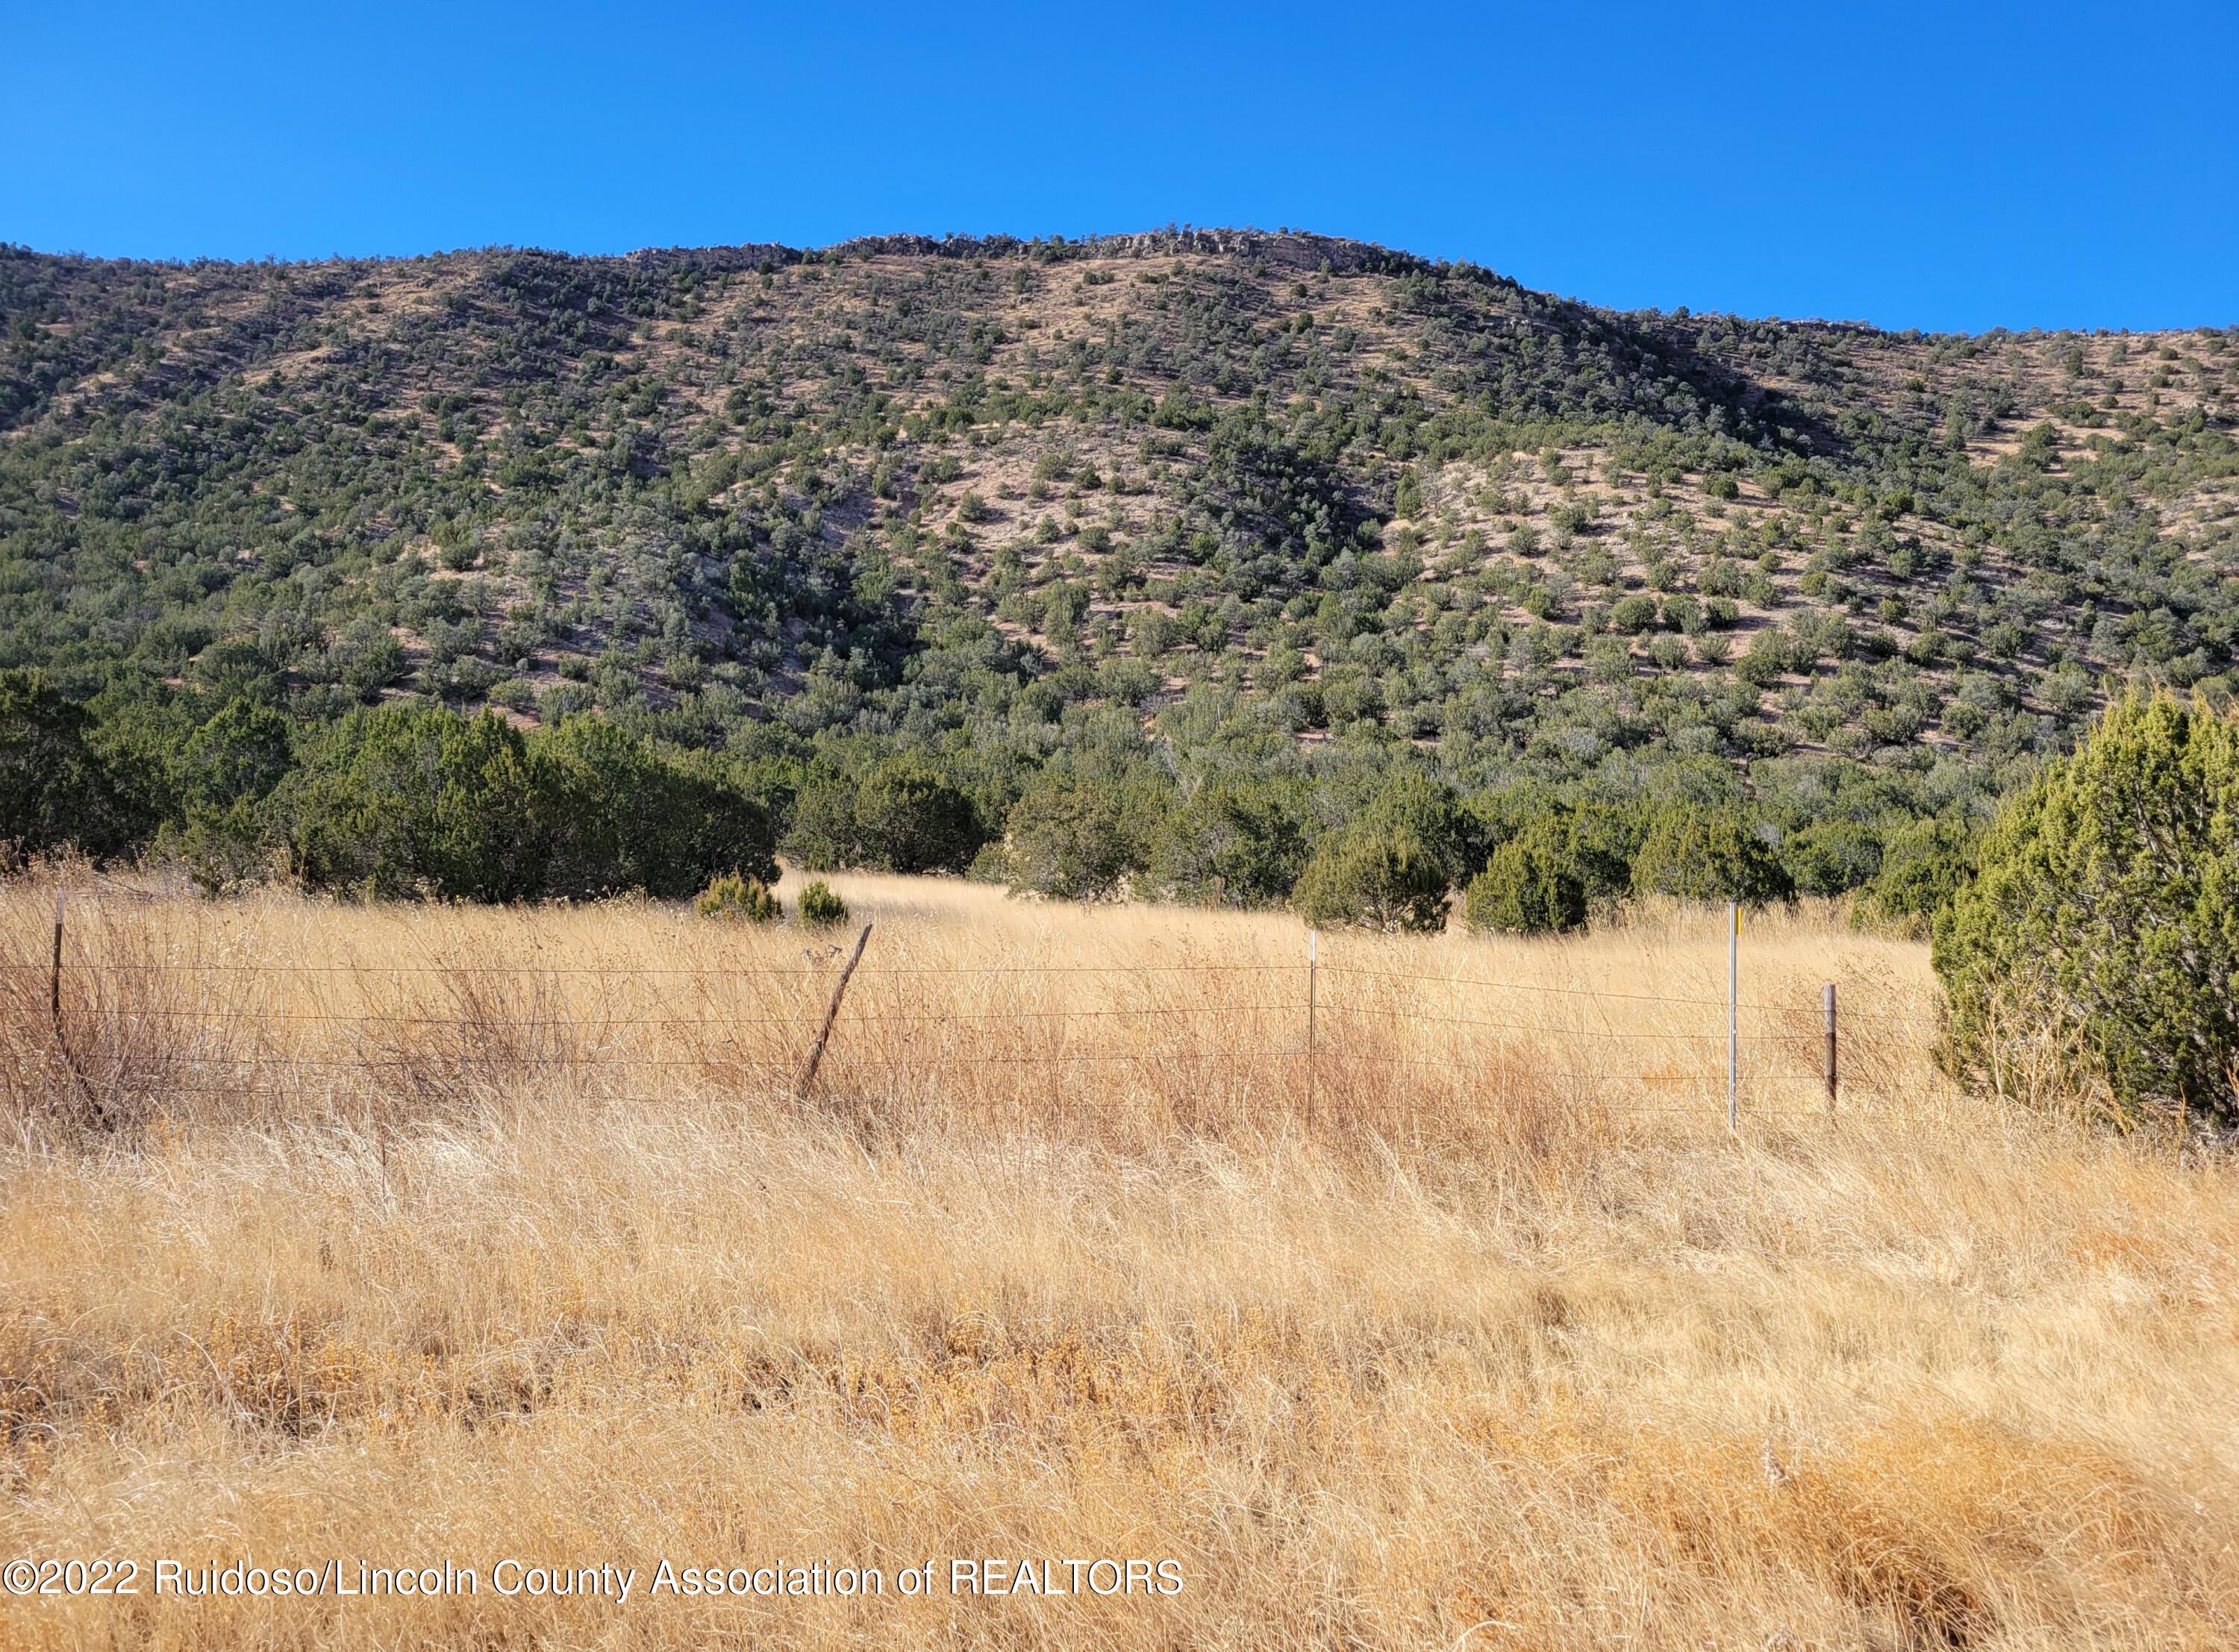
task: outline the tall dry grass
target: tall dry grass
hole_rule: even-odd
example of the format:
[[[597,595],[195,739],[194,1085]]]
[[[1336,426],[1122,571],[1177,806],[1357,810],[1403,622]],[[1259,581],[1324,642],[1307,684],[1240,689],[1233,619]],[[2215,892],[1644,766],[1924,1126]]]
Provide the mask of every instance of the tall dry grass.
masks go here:
[[[1806,913],[1745,936],[1744,1130],[1724,1132],[1724,934],[1681,912],[1559,945],[1325,940],[1308,1063],[1304,937],[1282,919],[1023,906],[953,884],[835,879],[876,931],[813,1097],[792,1090],[836,967],[833,937],[726,929],[654,906],[517,912],[191,901],[116,884],[73,905],[60,1040],[46,1012],[46,886],[32,879],[0,893],[6,1150],[0,1162],[0,1555],[389,1563],[909,1563],[953,1556],[1173,1558],[1186,1582],[1167,1598],[705,1600],[0,1600],[6,1646],[842,1645],[2222,1647],[2239,1637],[2238,1201],[2229,1167],[1946,1093],[1925,1058],[1934,994],[1917,949],[1858,939]],[[1842,983],[1849,1082],[1831,1126],[1817,1091],[1818,983]]]
[[[1061,1126],[1074,1137],[1139,1146],[1179,1130],[1251,1138],[1289,1128],[1395,1144],[1512,1125],[1549,1110],[1672,1130],[1725,1118],[1727,953],[1722,921],[1675,912],[1590,939],[1531,944],[1324,937],[1311,982],[1305,933],[1288,918],[1030,906],[960,882],[860,877],[834,880],[879,935],[852,984],[820,1076],[819,1094],[883,1128]],[[689,1099],[757,1115],[794,1085],[853,933],[708,922],[679,908],[621,905],[559,910],[362,908],[280,897],[218,906],[112,882],[69,909],[60,1022],[49,1014],[48,881],[33,878],[0,898],[0,1102],[24,1119],[118,1128],[158,1116],[209,1124],[406,1120],[528,1086],[616,1101]],[[1848,1028],[1844,1083],[1860,1098],[1920,1089],[1935,1003],[1917,950],[1844,934],[1818,914],[1752,922],[1742,997],[1743,1106],[1752,1124],[1816,1117],[1823,1108],[1821,982],[1838,982]]]

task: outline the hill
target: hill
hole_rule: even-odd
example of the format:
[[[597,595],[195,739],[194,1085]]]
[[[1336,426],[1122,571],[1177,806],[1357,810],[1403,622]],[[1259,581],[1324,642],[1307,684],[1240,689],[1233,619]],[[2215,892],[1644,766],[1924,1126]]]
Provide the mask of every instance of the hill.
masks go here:
[[[495,708],[527,725],[595,707],[641,734],[721,753],[754,773],[782,818],[813,779],[917,751],[968,793],[988,834],[1038,773],[1297,776],[1338,803],[1396,765],[1428,766],[1467,791],[1526,785],[1608,796],[1742,794],[1798,822],[1846,793],[1858,813],[1970,812],[2053,749],[2129,675],[2215,687],[2232,667],[2239,593],[2239,333],[1898,335],[1862,325],[1605,310],[1531,291],[1489,271],[1304,234],[1179,230],[1083,242],[874,238],[813,252],[761,245],[590,258],[509,249],[301,265],[104,262],[7,249],[0,273],[0,667],[37,666],[148,746],[173,748],[229,699],[267,700],[311,728],[382,699]]]

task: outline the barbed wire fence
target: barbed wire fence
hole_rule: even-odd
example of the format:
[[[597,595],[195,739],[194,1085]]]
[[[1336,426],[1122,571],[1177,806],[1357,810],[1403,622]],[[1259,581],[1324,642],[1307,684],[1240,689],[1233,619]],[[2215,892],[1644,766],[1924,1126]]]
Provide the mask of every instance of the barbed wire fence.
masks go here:
[[[1069,1118],[1130,1108],[1150,1122],[1188,1130],[1292,1117],[1307,1128],[1373,1128],[1398,1137],[1475,1107],[1578,1105],[1642,1119],[1685,1118],[1728,1128],[1839,1116],[1853,1068],[1871,1071],[1893,1047],[1923,1049],[1935,1027],[1917,1012],[1839,1000],[1834,982],[1787,1003],[1741,995],[1737,925],[1725,996],[1504,979],[1427,962],[1420,971],[1329,958],[1311,935],[1302,960],[918,963],[880,960],[866,925],[848,958],[663,965],[471,959],[332,963],[143,955],[70,949],[60,902],[44,958],[18,943],[0,958],[0,1103],[21,1116],[66,1116],[103,1126],[199,1105],[276,1117],[320,1111],[374,1118],[535,1084],[629,1106],[707,1098],[950,1117],[1029,1110]]]

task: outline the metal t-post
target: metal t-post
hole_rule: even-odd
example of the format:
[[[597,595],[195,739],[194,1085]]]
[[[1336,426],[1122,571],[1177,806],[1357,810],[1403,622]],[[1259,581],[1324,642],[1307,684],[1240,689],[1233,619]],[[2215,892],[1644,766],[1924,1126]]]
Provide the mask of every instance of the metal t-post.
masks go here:
[[[1737,1105],[1739,1052],[1737,1026],[1739,906],[1736,901],[1730,904],[1728,1028],[1728,1120],[1730,1131],[1737,1132]]]
[[[1824,1081],[1827,1112],[1830,1124],[1835,1119],[1838,1090],[1837,998],[1836,983],[1829,982],[1824,985]]]

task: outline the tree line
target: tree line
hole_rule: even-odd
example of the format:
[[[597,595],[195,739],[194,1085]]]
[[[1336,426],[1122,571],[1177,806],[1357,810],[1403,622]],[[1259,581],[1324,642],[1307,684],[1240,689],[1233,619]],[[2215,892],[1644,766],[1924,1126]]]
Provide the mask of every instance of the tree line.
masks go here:
[[[805,869],[967,873],[1039,897],[1291,907],[1312,926],[1431,933],[1458,919],[1476,930],[1534,935],[1577,929],[1622,901],[1650,895],[1760,905],[1805,894],[1851,895],[1858,920],[1929,934],[1950,1006],[1943,1058],[1968,1082],[2031,1098],[2096,1096],[2123,1113],[2162,1107],[2225,1119],[2239,1112],[2239,713],[2161,691],[2118,700],[2073,754],[2052,760],[1979,832],[1962,817],[1824,814],[1798,826],[1760,798],[1592,799],[1535,783],[1467,793],[1418,766],[1332,776],[1214,774],[1188,783],[1149,763],[1093,774],[1053,766],[999,786],[914,751],[759,766],[651,740],[588,713],[525,732],[488,712],[471,717],[404,703],[359,710],[314,731],[249,698],[231,701],[182,741],[154,748],[26,671],[0,671],[0,846],[176,862],[211,892],[277,876],[355,896],[510,901],[642,893],[767,919],[781,843]],[[801,893],[803,921],[834,922],[845,906],[820,882]]]
[[[488,901],[593,897],[633,891],[679,899],[725,873],[771,881],[779,847],[805,869],[966,873],[1028,895],[1070,900],[1151,899],[1211,906],[1293,907],[1313,923],[1418,932],[1444,929],[1452,912],[1473,927],[1531,934],[1579,928],[1595,909],[1642,893],[1752,903],[1858,891],[1889,921],[1917,920],[1967,853],[1964,823],[1907,816],[1805,819],[1735,793],[1723,765],[1702,765],[1697,793],[1611,803],[1536,781],[1465,793],[1419,762],[1386,761],[1336,775],[1242,770],[1183,777],[1140,753],[991,773],[928,752],[864,745],[776,761],[677,746],[588,713],[524,731],[490,712],[468,716],[406,702],[357,709],[316,728],[245,695],[191,727],[149,723],[136,701],[104,716],[29,671],[0,672],[0,840],[23,851],[152,856],[180,864],[211,892],[281,876],[320,889]]]
[[[489,712],[471,718],[407,704],[356,710],[323,728],[302,729],[274,708],[244,698],[229,704],[173,749],[151,750],[66,698],[33,672],[0,672],[0,841],[34,853],[68,847],[103,858],[142,853],[180,864],[213,892],[281,875],[315,887],[382,898],[435,897],[489,902],[603,896],[634,891],[671,899],[696,892],[719,871],[774,879],[774,835],[768,813],[707,756],[641,738],[593,716],[525,733]]]

